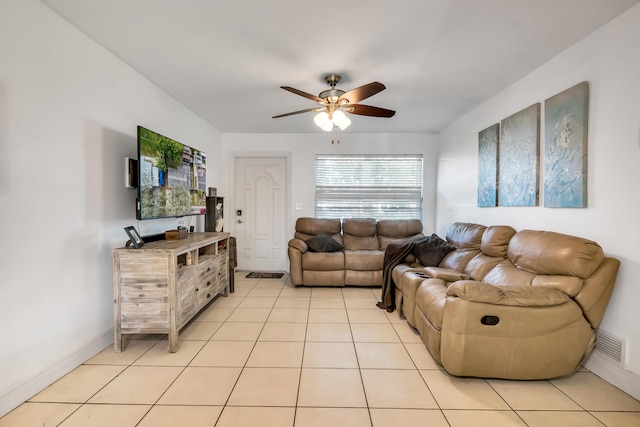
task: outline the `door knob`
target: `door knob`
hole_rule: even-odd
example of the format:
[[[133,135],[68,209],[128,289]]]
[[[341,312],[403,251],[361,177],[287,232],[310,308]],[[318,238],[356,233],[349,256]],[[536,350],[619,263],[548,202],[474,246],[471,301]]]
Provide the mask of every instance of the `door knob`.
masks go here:
[[[243,222],[241,220],[237,220],[237,223],[240,224]]]

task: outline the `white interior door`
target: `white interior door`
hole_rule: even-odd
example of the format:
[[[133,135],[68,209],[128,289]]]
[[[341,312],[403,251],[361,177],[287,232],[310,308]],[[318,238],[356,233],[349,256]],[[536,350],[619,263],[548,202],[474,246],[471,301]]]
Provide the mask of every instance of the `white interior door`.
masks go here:
[[[286,207],[286,158],[282,157],[253,158],[238,157],[235,161],[236,202],[235,223],[237,243],[238,270],[265,271],[286,271],[287,260],[286,255],[287,243],[285,239]]]

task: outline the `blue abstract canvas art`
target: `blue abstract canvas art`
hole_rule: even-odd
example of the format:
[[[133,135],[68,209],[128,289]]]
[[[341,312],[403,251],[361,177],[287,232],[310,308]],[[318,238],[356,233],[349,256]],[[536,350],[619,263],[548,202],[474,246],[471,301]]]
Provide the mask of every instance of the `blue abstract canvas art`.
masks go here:
[[[545,101],[545,145],[543,165],[544,175],[544,206],[559,208],[581,208],[586,207],[587,191],[587,139],[588,117],[588,82],[584,81],[550,98]]]
[[[495,124],[479,132],[478,137],[478,207],[493,207],[497,206],[498,197],[497,190],[497,182],[499,134],[499,124]]]
[[[539,166],[540,102],[529,107],[502,120],[500,128],[499,161],[499,206],[538,206]]]

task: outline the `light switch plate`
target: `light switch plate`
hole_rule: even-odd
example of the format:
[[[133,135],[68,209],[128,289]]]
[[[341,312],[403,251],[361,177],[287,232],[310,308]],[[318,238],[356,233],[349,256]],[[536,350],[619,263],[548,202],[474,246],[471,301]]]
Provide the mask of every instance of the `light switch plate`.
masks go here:
[[[303,209],[303,206],[302,202],[296,202],[295,205],[295,210],[297,210],[298,211]]]

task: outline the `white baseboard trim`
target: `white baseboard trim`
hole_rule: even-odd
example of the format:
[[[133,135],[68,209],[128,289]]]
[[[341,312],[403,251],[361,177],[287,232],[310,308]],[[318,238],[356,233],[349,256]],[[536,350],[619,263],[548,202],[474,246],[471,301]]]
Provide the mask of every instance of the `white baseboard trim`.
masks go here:
[[[594,350],[583,364],[583,366],[606,381],[632,396],[636,399],[640,400],[640,376],[625,370],[604,359],[601,355],[600,357]]]
[[[81,348],[65,357],[61,360],[22,382],[5,393],[0,398],[0,418],[11,411],[50,385],[113,343],[113,329],[105,332]]]

